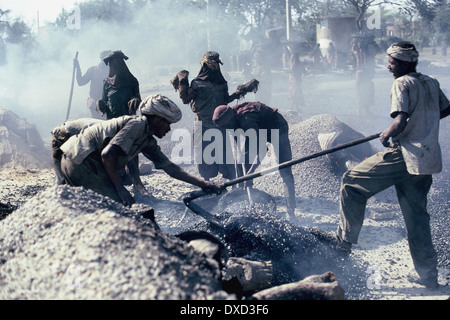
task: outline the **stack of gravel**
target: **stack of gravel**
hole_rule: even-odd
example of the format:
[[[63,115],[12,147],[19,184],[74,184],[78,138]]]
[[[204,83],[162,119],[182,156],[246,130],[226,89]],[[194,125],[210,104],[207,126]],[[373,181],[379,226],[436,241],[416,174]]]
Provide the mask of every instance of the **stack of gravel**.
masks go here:
[[[46,149],[40,135],[35,126],[28,123],[10,110],[0,107],[0,167],[18,167],[42,169],[51,167],[50,151]]]
[[[131,208],[127,208],[107,198],[82,188],[60,186],[49,188],[35,196],[22,207],[0,222],[0,299],[202,299],[223,298],[228,296],[220,289],[219,270],[191,248],[185,242],[164,233],[150,220],[140,214],[150,208],[143,205],[136,205]]]
[[[301,280],[308,276],[320,274],[330,271],[334,273],[339,284],[346,291],[346,298],[368,298],[370,293],[365,290],[367,265],[360,261],[356,261],[350,257],[343,258],[341,253],[335,249],[330,241],[324,240],[319,237],[310,229],[294,225],[279,215],[271,213],[271,203],[255,203],[251,210],[245,199],[232,190],[230,196],[234,193],[236,200],[232,206],[228,206],[232,211],[222,211],[216,216],[224,228],[219,228],[203,220],[181,232],[202,231],[213,235],[222,242],[227,249],[229,256],[243,258],[253,261],[271,261],[273,268],[273,277],[271,281],[272,287]]]
[[[325,156],[321,156],[292,166],[296,187],[296,193],[297,197],[306,198],[316,198],[325,200],[338,201],[341,180],[343,172],[332,173],[332,168],[330,160]],[[319,143],[318,135],[322,133],[329,133],[342,131],[353,140],[359,139],[365,136],[353,129],[330,114],[321,114],[299,122],[290,124],[290,137],[293,159],[298,159],[319,152],[323,151]],[[275,196],[284,196],[281,177],[277,171],[267,176],[255,179],[255,187],[265,191]],[[374,148],[373,154],[377,152]],[[273,163],[267,167],[275,164]]]

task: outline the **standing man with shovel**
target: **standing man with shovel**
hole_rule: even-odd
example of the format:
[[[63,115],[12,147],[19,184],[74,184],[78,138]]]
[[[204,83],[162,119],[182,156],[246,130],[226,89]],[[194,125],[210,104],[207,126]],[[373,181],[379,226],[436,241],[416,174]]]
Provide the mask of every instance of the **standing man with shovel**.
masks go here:
[[[363,223],[367,200],[374,195],[394,185],[405,221],[410,250],[416,271],[420,277],[417,281],[429,288],[437,288],[437,256],[432,243],[429,220],[430,216],[427,210],[427,196],[432,183],[432,175],[442,170],[441,148],[438,141],[440,120],[450,114],[449,101],[440,88],[439,82],[433,78],[416,72],[419,54],[414,45],[408,41],[391,44],[387,51],[389,63],[387,67],[395,78],[391,91],[391,106],[390,115],[393,119],[392,123],[380,136],[380,141],[387,149],[372,156],[344,174],[341,187],[340,210],[341,219],[337,231],[338,248],[350,253],[351,245],[357,242]]]

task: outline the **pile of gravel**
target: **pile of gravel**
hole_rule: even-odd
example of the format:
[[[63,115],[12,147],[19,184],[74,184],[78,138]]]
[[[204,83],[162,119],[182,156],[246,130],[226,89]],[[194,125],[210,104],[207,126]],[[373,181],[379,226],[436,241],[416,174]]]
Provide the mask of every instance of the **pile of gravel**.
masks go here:
[[[85,189],[65,186],[49,188],[38,194],[15,212],[0,222],[0,299],[152,299],[156,300],[169,299],[209,299],[227,296],[224,292],[220,291],[219,270],[184,242],[160,231],[157,225],[140,214],[150,208],[142,204],[127,208],[107,198]]]
[[[341,180],[343,172],[334,172],[330,160],[325,156],[321,156],[292,166],[292,170],[295,178],[296,192],[297,197],[309,199],[314,198],[325,200],[336,201],[339,199],[339,193]],[[293,159],[298,159],[319,152],[323,151],[319,143],[318,135],[322,133],[329,133],[341,131],[346,133],[346,135],[352,137],[352,141],[364,137],[362,134],[353,129],[330,114],[321,114],[297,123],[291,123],[289,136],[291,144]],[[278,172],[259,178],[255,179],[254,186],[275,196],[284,196],[281,177]],[[377,152],[374,148],[373,154]],[[372,148],[370,144],[367,147]]]
[[[349,256],[343,258],[342,253],[336,250],[332,243],[317,236],[311,229],[291,224],[285,218],[271,212],[270,204],[264,203],[256,203],[251,210],[245,200],[237,194],[235,203],[227,208],[235,209],[231,211],[222,211],[216,216],[224,228],[219,228],[203,220],[181,232],[202,231],[213,235],[223,243],[228,252],[229,256],[243,258],[254,261],[271,261],[273,268],[273,277],[270,285],[275,286],[302,280],[307,276],[320,274],[330,271],[335,274],[337,280],[346,293],[346,298],[352,299],[369,297],[370,293],[366,291],[366,276],[365,271],[367,267],[363,262],[355,260]]]
[[[9,168],[14,168],[20,166],[27,168],[45,169],[51,167],[51,163],[50,150],[47,149],[38,131],[34,125],[28,123],[10,110],[0,107],[0,167]]]

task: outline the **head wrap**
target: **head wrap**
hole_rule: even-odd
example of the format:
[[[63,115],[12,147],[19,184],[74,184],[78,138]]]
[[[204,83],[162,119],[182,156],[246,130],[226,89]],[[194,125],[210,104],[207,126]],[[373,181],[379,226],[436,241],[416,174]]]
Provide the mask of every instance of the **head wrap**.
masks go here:
[[[387,50],[387,54],[392,57],[399,60],[409,62],[417,62],[419,57],[419,54],[412,43],[406,43],[404,44],[409,44],[411,45],[405,48],[399,45],[399,43],[393,43]]]
[[[106,65],[108,65],[109,61],[112,59],[116,58],[120,58],[124,60],[128,60],[129,58],[120,50],[115,50],[117,51],[113,51],[104,58],[103,60]]]
[[[109,50],[105,50],[101,52],[99,57],[100,57],[101,60],[105,59],[108,55],[112,53],[114,51]]]
[[[217,52],[211,51],[207,51],[202,58],[201,62],[201,66],[203,66],[205,64],[212,70],[214,71],[219,69],[219,64],[223,64],[219,58],[219,54]]]
[[[216,108],[213,115],[212,119],[215,123],[216,125],[220,127],[224,125],[231,120],[232,120],[235,114],[232,108],[226,105],[221,105]]]
[[[177,105],[173,101],[166,97],[160,94],[156,94],[158,95],[149,96],[144,99],[141,103],[139,107],[142,114],[147,115],[156,115],[164,118],[170,123],[176,123],[181,119],[182,115],[181,111]]]

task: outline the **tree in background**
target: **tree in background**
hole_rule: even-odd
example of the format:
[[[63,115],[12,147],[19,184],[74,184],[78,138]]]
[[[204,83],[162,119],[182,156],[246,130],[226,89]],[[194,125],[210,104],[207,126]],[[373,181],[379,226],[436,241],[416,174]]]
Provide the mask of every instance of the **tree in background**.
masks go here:
[[[409,15],[417,14],[422,22],[419,27],[415,28],[415,33],[414,38],[424,40],[429,38],[430,43],[429,44],[433,46],[441,46],[445,55],[447,47],[450,42],[450,0],[407,0],[406,5],[401,9]]]
[[[25,55],[29,52],[29,49],[33,47],[36,43],[36,37],[32,32],[30,28],[23,20],[18,18],[12,20],[9,16],[11,10],[6,9],[4,10],[0,8],[0,65],[7,63],[7,48],[8,44],[15,45],[21,46]]]

